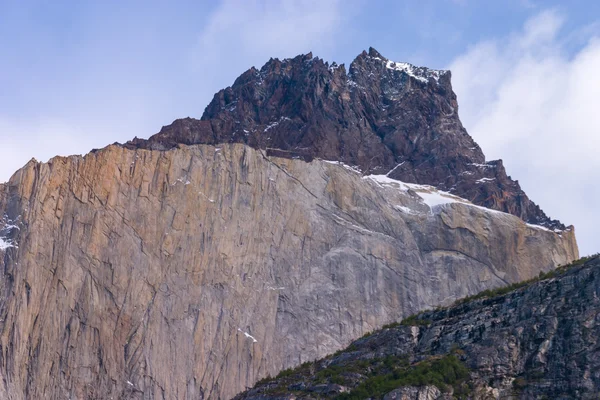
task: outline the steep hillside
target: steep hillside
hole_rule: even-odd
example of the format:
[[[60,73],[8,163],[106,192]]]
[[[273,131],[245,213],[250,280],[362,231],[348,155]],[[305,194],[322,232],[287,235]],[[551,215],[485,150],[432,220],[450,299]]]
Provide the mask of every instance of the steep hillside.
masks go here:
[[[480,207],[431,187],[398,182],[382,175],[366,176],[343,164],[315,159],[310,163],[295,159],[277,158],[241,144],[178,146],[170,150],[131,149],[114,145],[84,156],[58,157],[47,163],[30,162],[0,188],[1,241],[0,256],[0,398],[157,399],[229,398],[267,376],[336,351],[367,332],[421,310],[484,290],[529,278],[578,257],[573,230],[557,233],[543,227],[529,225],[512,215]]]
[[[504,290],[482,294],[479,299],[463,302],[450,308],[426,312],[359,339],[348,348],[323,360],[306,364],[295,370],[284,371],[276,379],[266,380],[253,389],[241,395],[236,399],[281,399],[326,398],[351,399],[438,399],[461,398],[486,399],[597,399],[600,391],[600,348],[597,343],[600,333],[600,257],[596,257],[544,276],[542,280],[511,291]]]

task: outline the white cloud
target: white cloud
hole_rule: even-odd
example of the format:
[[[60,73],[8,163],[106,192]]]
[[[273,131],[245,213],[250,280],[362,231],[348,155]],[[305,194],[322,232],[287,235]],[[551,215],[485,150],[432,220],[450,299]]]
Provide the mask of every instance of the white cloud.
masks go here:
[[[503,158],[508,171],[519,181],[526,192],[552,217],[575,226],[581,253],[586,254],[600,251],[600,243],[595,239],[600,221],[600,210],[597,205],[600,194],[598,186],[600,179],[600,113],[597,106],[600,93],[600,39],[589,33],[586,44],[573,52],[569,41],[562,38],[581,36],[576,32],[562,32],[563,18],[555,11],[546,11],[527,21],[523,30],[508,37],[478,43],[452,62],[450,68],[453,73],[453,86],[459,98],[461,119],[473,137],[482,147],[489,158]]]
[[[208,18],[207,23],[199,35],[197,47],[193,49],[192,63],[197,70],[202,73],[202,80],[207,83],[202,92],[212,93],[231,84],[236,77],[253,65],[259,68],[271,57],[292,57],[302,53],[313,51],[321,56],[328,54],[335,44],[336,35],[341,33],[340,28],[344,19],[344,10],[348,9],[349,3],[343,5],[342,0],[223,0]]]
[[[6,182],[11,175],[33,157],[43,162],[56,155],[85,154],[94,147],[99,148],[115,141],[126,141],[134,136],[147,137],[159,130],[161,125],[169,123],[170,119],[189,115],[199,117],[215,92],[231,84],[236,77],[253,65],[259,67],[271,57],[290,57],[313,50],[321,56],[326,56],[334,47],[345,17],[354,2],[337,0],[222,0],[215,8],[201,27],[196,46],[190,51],[189,58],[175,59],[169,76],[164,77],[166,84],[158,79],[148,80],[149,72],[144,70],[141,78],[131,75],[131,71],[118,69],[104,73],[105,68],[90,68],[82,70],[81,82],[74,80],[58,94],[54,87],[37,87],[39,95],[53,98],[54,111],[48,111],[42,102],[31,107],[23,119],[0,111],[0,182]],[[114,52],[122,48],[115,44]],[[106,86],[97,82],[110,82]],[[27,84],[19,82],[19,88]]]
[[[13,118],[0,114],[0,183],[6,182],[15,171],[23,166],[32,158],[45,162],[56,155],[65,156],[76,154],[86,154],[94,148],[102,148],[116,141],[124,142],[136,135],[147,132],[152,132],[145,121],[139,117],[126,113],[113,116],[100,114],[91,118],[80,117],[62,118],[33,115],[26,120]]]
[[[17,122],[0,116],[0,140],[2,144],[0,148],[0,182],[6,182],[12,174],[29,160],[34,157],[39,161],[45,161],[54,156],[75,154],[91,150],[93,146],[102,140],[102,136],[94,135],[89,136],[82,134],[84,131],[56,120],[47,120],[39,123],[29,122]],[[108,143],[102,143],[102,147]]]

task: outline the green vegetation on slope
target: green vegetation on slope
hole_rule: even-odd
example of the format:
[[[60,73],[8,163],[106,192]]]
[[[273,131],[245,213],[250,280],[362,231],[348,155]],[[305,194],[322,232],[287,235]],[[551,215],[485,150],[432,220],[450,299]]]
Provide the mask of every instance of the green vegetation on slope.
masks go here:
[[[469,376],[469,370],[455,355],[450,354],[439,358],[431,358],[409,367],[399,364],[391,366],[391,372],[384,374],[374,374],[349,393],[342,394],[336,398],[343,400],[356,400],[368,398],[378,398],[398,388],[406,386],[418,386],[433,385],[446,392],[452,391],[455,398],[466,398],[470,392],[469,386],[465,383]]]
[[[452,392],[455,398],[467,398],[472,389],[469,385],[469,369],[461,360],[463,352],[457,348],[445,355],[432,355],[411,364],[407,355],[391,355],[381,358],[376,357],[371,351],[371,358],[361,352],[365,345],[363,341],[377,332],[367,334],[344,350],[339,351],[321,361],[307,362],[296,368],[282,371],[275,379],[267,378],[260,382],[264,387],[263,393],[273,395],[294,393],[298,395],[312,395],[311,387],[321,384],[339,384],[350,390],[349,392],[325,395],[320,397],[333,397],[345,400],[371,398],[379,398],[395,389],[406,386],[417,386],[433,385],[446,392]],[[582,258],[570,264],[545,273],[541,273],[536,278],[480,293],[457,301],[453,306],[459,306],[473,300],[498,297],[536,282],[561,276],[573,268],[582,266],[592,259],[599,258],[599,254]],[[433,323],[428,318],[437,319],[436,315],[430,311],[410,316],[401,321],[384,326],[383,330],[406,326],[424,326]],[[515,388],[523,387],[524,378],[516,378]]]
[[[518,289],[529,285],[536,282],[560,276],[572,268],[584,265],[587,262],[595,258],[600,257],[600,253],[586,257],[583,257],[565,266],[560,266],[553,270],[546,272],[541,272],[537,277],[524,281],[519,282],[499,288],[486,290],[472,296],[470,296],[457,300],[454,305],[460,305],[477,299],[486,298],[492,298],[504,295]]]
[[[465,383],[469,376],[469,370],[454,353],[443,356],[432,356],[424,360],[411,365],[406,357],[391,355],[383,358],[361,359],[349,361],[342,364],[335,364],[319,369],[318,363],[306,363],[295,369],[289,369],[282,371],[275,379],[267,378],[258,384],[270,384],[264,393],[271,395],[285,394],[293,392],[299,395],[311,393],[305,389],[289,387],[291,382],[307,381],[311,384],[307,386],[322,384],[338,384],[353,389],[348,393],[337,394],[337,399],[348,400],[371,398],[378,398],[395,389],[404,386],[416,386],[433,385],[445,392],[453,392],[455,397],[460,398],[466,397],[470,392],[470,387]]]

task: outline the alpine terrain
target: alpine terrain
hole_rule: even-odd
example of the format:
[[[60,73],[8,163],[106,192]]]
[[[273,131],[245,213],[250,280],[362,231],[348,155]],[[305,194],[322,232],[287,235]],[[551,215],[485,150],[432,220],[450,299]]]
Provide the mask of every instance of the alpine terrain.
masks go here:
[[[286,60],[270,59],[262,68],[245,71],[231,86],[217,93],[200,119],[178,119],[147,140],[136,138],[79,156],[56,157],[45,163],[30,161],[0,188],[0,399],[230,399],[262,379],[339,351],[361,336],[423,310],[450,305],[461,298],[533,278],[579,258],[574,229],[548,217],[506,172],[501,161],[488,161],[459,121],[457,100],[451,86],[451,73],[390,61],[374,49],[361,53],[348,68],[306,54]],[[383,355],[393,355],[409,369],[417,362],[433,363],[439,358],[459,369],[462,384],[497,397],[518,378],[526,379],[522,393],[530,393],[531,380],[523,365],[549,369],[556,351],[569,349],[588,378],[564,378],[568,388],[597,388],[594,364],[576,356],[587,336],[560,336],[560,343],[551,340],[547,329],[563,330],[564,318],[554,317],[539,334],[524,325],[515,348],[509,346],[513,331],[492,329],[499,323],[518,329],[525,315],[538,316],[541,307],[560,302],[594,271],[590,266],[584,273],[536,285],[564,285],[539,296],[529,290],[511,304],[483,303],[427,313],[428,326],[388,330],[364,342]],[[568,296],[581,307],[594,307],[591,288],[584,297]],[[467,369],[486,368],[468,385],[461,362]],[[581,329],[593,329],[593,319],[582,322]],[[541,359],[538,364],[528,358],[530,353]]]

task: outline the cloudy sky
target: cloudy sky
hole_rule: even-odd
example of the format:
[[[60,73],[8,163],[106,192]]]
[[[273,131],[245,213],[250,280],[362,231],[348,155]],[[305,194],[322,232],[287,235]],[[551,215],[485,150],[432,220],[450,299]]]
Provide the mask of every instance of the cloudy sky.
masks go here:
[[[582,255],[600,251],[600,242],[596,237],[600,223],[600,113],[597,101],[600,97],[600,1],[585,0],[558,1],[521,0],[491,1],[463,0],[377,1],[365,0],[262,0],[178,1],[176,7],[164,1],[0,1],[0,183],[9,179],[13,172],[33,157],[43,161],[54,155],[80,154],[116,141],[123,142],[135,136],[147,137],[178,117],[199,117],[217,89],[230,85],[237,76],[251,66],[259,67],[271,57],[289,57],[310,51],[324,59],[348,64],[362,50],[372,46],[391,59],[430,67],[451,69],[462,121],[490,159],[503,158],[508,171],[550,216],[575,225]]]

